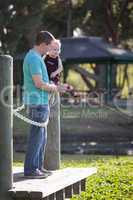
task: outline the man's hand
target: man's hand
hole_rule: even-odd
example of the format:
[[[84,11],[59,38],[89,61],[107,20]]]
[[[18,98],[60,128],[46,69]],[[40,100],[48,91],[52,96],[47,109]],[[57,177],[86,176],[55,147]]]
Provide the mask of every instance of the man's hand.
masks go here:
[[[73,86],[66,83],[65,82],[64,86],[66,89],[66,91],[70,92],[75,89],[73,87]]]
[[[57,84],[58,92],[63,93],[65,93],[67,90],[66,86],[63,84],[59,84],[58,86]]]
[[[54,73],[53,71],[50,76],[52,78],[54,78],[56,75],[55,71]]]
[[[35,85],[38,89],[40,89],[50,92],[58,92],[58,87],[54,84],[45,83],[42,79],[40,75],[33,75],[32,78]]]
[[[73,90],[73,87],[71,85],[65,84],[60,84],[56,87],[58,87],[58,91],[61,93],[64,93],[68,91],[68,92]]]

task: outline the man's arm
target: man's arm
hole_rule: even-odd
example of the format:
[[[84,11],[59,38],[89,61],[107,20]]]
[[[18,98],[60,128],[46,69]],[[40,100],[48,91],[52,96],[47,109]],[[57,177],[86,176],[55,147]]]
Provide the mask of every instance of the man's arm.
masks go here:
[[[58,87],[54,84],[52,84],[46,83],[42,80],[41,75],[32,75],[32,79],[35,85],[38,89],[40,89],[50,92],[57,92],[58,91]]]

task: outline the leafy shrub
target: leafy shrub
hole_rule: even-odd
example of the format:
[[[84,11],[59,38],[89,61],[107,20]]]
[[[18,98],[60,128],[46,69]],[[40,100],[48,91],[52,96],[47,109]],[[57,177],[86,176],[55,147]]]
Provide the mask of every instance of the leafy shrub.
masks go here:
[[[64,160],[64,165],[66,166],[83,167],[96,166],[98,170],[97,174],[93,175],[87,179],[86,191],[81,193],[81,195],[76,195],[70,200],[132,200],[133,198],[133,160],[129,157],[122,157],[102,156],[93,156],[89,157],[85,156],[80,156],[80,158],[77,157],[76,159],[72,160]]]

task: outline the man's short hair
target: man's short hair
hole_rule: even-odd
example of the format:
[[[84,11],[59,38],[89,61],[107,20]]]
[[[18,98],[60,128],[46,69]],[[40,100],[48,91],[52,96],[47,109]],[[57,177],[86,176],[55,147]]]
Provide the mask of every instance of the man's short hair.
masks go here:
[[[35,43],[36,45],[40,45],[41,43],[45,43],[47,45],[51,43],[51,41],[55,39],[54,37],[50,32],[46,31],[41,31],[39,32],[38,32],[36,36]]]

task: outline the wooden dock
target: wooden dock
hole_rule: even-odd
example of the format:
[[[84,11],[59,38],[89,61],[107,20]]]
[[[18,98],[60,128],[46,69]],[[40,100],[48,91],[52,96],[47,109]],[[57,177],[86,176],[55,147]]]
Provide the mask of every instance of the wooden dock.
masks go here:
[[[64,200],[68,198],[71,198],[73,194],[80,194],[81,191],[85,191],[86,181],[87,178],[97,172],[97,168],[67,168],[59,170],[53,171],[52,175],[44,179],[25,179],[23,173],[23,169],[21,168],[14,168],[14,181],[13,188],[9,191],[9,195],[11,195],[12,199],[19,200]]]

